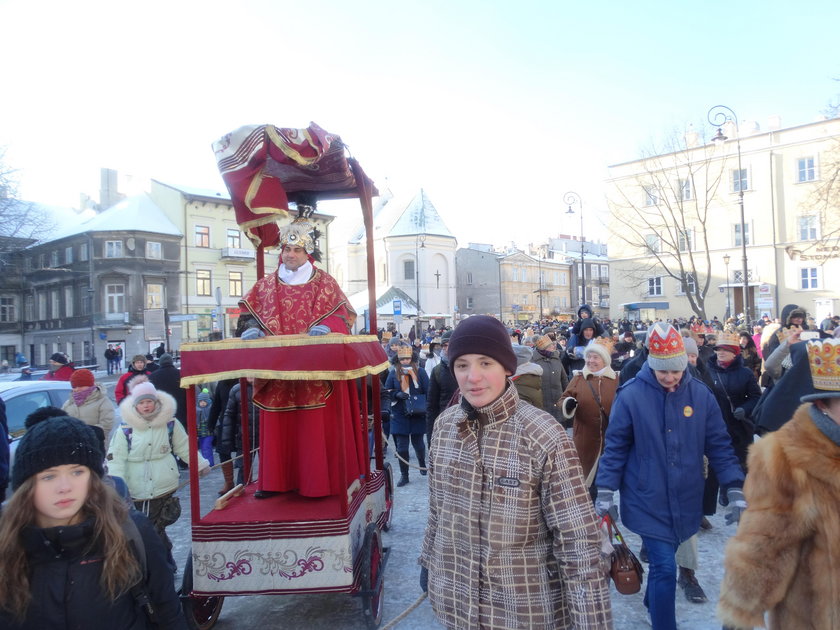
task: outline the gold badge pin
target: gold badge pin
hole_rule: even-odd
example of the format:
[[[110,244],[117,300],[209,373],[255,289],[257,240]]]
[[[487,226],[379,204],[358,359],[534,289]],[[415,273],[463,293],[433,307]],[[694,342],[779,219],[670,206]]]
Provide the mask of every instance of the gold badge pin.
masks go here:
[[[693,408],[690,406],[686,405],[683,410],[684,416],[687,417],[691,417],[693,414]]]

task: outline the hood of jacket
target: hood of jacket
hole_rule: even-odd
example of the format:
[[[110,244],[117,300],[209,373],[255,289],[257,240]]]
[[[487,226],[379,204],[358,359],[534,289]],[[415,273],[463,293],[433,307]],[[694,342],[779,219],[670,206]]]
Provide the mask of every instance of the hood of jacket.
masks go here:
[[[577,310],[577,315],[578,319],[590,319],[594,316],[594,312],[591,306],[587,304],[582,304]],[[580,315],[583,310],[588,310],[589,316],[585,318]]]
[[[784,327],[790,327],[790,319],[795,316],[803,317],[803,328],[807,328],[806,316],[807,315],[804,309],[795,304],[788,304],[782,309],[780,319]]]
[[[176,403],[173,397],[165,392],[157,389],[157,395],[160,406],[157,413],[151,421],[146,419],[138,413],[134,407],[135,399],[134,395],[129,395],[123,400],[119,406],[119,410],[123,421],[136,430],[143,430],[151,428],[165,427],[169,420],[174,418],[176,407]]]

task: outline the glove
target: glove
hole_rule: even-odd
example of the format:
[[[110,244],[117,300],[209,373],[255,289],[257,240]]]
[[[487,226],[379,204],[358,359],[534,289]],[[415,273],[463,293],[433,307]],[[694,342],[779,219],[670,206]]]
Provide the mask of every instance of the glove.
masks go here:
[[[614,491],[603,488],[598,488],[595,504],[595,511],[598,516],[602,517],[609,512],[614,506]]]
[[[405,400],[409,398],[409,394],[408,393],[401,390],[395,393],[395,398],[398,400]]]
[[[310,329],[308,333],[309,336],[320,336],[328,334],[332,332],[326,325],[321,324],[317,324]]]
[[[738,420],[739,421],[744,421],[746,416],[745,410],[743,408],[739,407],[734,409],[733,414],[734,418]]]
[[[741,488],[730,488],[727,492],[728,505],[725,517],[725,522],[727,525],[740,522],[740,519],[743,512],[748,506]]]
[[[421,567],[420,576],[420,585],[423,592],[426,593],[428,592],[428,569],[425,567]]]
[[[260,338],[265,336],[265,333],[260,329],[256,327],[252,327],[247,329],[242,333],[240,338],[243,340],[250,340]]]

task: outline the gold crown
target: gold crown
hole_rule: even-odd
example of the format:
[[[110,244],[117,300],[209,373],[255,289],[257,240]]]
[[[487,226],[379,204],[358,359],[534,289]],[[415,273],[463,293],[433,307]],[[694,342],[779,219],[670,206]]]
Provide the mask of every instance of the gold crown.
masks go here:
[[[405,358],[412,358],[413,352],[412,347],[407,345],[402,345],[397,349],[397,354],[400,359]]]
[[[614,350],[614,346],[615,344],[612,339],[604,337],[598,337],[593,340],[593,342],[602,346],[605,348],[608,355],[612,355]]]
[[[815,389],[835,392],[840,391],[840,339],[826,339],[824,340],[816,340],[808,342],[807,348],[812,380]]]
[[[729,346],[740,347],[740,336],[737,332],[721,331],[717,336],[716,346]]]

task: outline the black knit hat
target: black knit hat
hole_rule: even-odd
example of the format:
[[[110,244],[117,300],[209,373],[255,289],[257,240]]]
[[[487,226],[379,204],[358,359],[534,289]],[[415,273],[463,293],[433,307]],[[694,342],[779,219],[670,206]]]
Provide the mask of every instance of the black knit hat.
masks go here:
[[[65,365],[69,363],[69,359],[65,353],[57,352],[50,356],[50,361],[51,361]]]
[[[512,375],[516,372],[517,360],[512,348],[511,340],[508,331],[500,321],[493,317],[482,315],[476,315],[465,320],[456,327],[450,339],[447,354],[449,361],[449,368],[454,373],[454,365],[457,357],[467,354],[479,354],[493,358],[501,364],[505,370]]]
[[[15,455],[11,481],[13,490],[18,488],[26,479],[51,467],[68,464],[77,464],[87,466],[94,473],[101,477],[104,473],[103,465],[104,455],[100,439],[92,428],[77,418],[63,416],[44,419],[31,425],[19,442]]]

